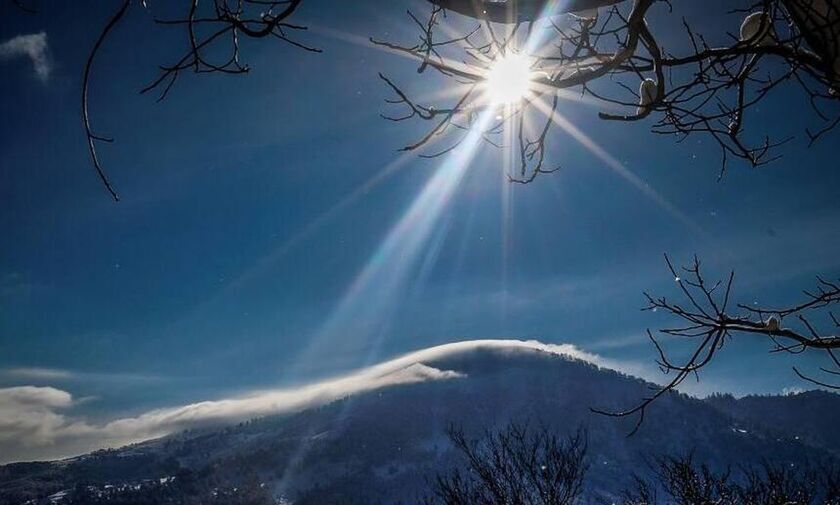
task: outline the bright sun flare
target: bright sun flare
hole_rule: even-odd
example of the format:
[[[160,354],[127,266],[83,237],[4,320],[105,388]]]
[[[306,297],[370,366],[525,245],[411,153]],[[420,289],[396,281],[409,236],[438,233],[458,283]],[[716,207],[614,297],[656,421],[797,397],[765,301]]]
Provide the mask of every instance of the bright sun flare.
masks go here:
[[[509,104],[521,100],[530,91],[532,75],[530,61],[522,54],[510,53],[496,60],[488,71],[486,77],[486,88],[489,99],[495,104]]]

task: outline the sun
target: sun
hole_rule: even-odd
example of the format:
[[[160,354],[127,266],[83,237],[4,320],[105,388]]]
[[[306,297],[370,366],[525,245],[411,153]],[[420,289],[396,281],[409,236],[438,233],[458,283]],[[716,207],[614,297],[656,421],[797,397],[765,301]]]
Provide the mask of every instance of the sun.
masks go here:
[[[485,83],[487,95],[491,103],[500,105],[511,104],[522,100],[530,91],[532,83],[532,76],[531,63],[527,57],[521,54],[511,52],[496,59],[486,73],[486,79]]]

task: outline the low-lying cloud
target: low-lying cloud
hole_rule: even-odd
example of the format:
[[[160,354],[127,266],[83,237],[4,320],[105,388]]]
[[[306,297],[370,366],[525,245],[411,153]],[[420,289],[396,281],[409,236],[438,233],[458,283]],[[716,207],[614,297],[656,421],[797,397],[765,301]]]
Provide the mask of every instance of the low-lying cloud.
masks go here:
[[[0,43],[0,61],[5,61],[15,59],[22,57],[28,57],[32,63],[35,74],[40,80],[45,81],[49,78],[52,68],[48,53],[48,49],[47,36],[45,32],[40,32],[32,34],[19,35],[7,41]]]
[[[225,399],[198,402],[181,406],[151,410],[135,417],[123,418],[100,424],[68,414],[77,402],[70,393],[56,388],[29,386],[0,388],[0,462],[67,457],[101,448],[116,447],[169,434],[188,428],[237,422],[271,414],[289,413],[328,403],[344,397],[390,386],[440,380],[456,380],[464,377],[463,373],[435,368],[427,364],[441,359],[482,349],[494,349],[504,352],[535,350],[569,356],[605,367],[638,374],[633,368],[580,350],[571,344],[555,345],[531,341],[505,340],[479,340],[447,344],[416,351],[379,364],[352,372],[346,375],[298,387],[256,391],[246,395]]]
[[[76,424],[60,413],[74,403],[71,394],[55,388],[49,387],[21,386],[0,389],[0,452],[4,459],[14,458],[16,454],[29,449],[51,446],[60,438],[68,436],[75,428]]]

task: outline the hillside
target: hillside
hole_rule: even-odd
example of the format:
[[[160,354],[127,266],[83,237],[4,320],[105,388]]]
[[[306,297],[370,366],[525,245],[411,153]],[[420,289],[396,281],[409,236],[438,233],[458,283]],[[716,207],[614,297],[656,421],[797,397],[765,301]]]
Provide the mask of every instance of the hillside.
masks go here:
[[[766,414],[766,410],[809,412],[802,395],[766,398],[764,402],[716,398],[705,401],[670,393],[652,407],[639,433],[627,438],[633,420],[617,420],[590,413],[589,407],[620,408],[645,395],[650,384],[570,357],[520,346],[508,348],[476,348],[438,355],[420,365],[432,369],[451,372],[454,379],[396,385],[354,395],[326,405],[290,415],[266,417],[230,427],[189,431],[120,449],[104,451],[62,462],[17,464],[0,467],[0,503],[20,503],[84,485],[101,491],[105,485],[124,486],[153,482],[156,493],[178,481],[177,493],[205,493],[218,497],[223,490],[258,489],[267,496],[281,497],[295,503],[375,503],[414,502],[426,492],[428,480],[458,460],[445,434],[446,426],[455,425],[474,435],[514,420],[566,432],[582,427],[588,430],[590,469],[587,492],[591,496],[609,497],[628,482],[633,472],[645,472],[652,456],[694,451],[698,458],[718,467],[769,460],[800,463],[825,457],[838,447],[829,416],[809,427],[815,436],[802,437],[795,420]],[[840,410],[838,396],[825,393],[819,400],[820,417]]]

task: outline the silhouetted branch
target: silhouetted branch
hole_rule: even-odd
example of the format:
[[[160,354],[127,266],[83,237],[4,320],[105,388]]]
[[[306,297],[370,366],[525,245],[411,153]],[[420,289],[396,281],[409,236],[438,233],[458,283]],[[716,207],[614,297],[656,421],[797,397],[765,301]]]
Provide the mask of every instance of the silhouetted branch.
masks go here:
[[[734,12],[746,15],[740,34],[713,45],[686,20],[674,21],[683,25],[690,52],[676,55],[665,52],[647,19],[655,0],[616,1],[610,0],[583,0],[561,3],[562,13],[600,7],[600,12],[583,12],[563,17],[546,9],[557,5],[541,0],[498,2],[462,0],[431,0],[434,4],[427,22],[422,22],[412,13],[408,13],[420,30],[420,44],[406,45],[374,40],[374,44],[411,56],[420,62],[419,73],[430,67],[452,82],[453,92],[465,86],[480,91],[467,100],[462,92],[456,106],[426,104],[426,110],[450,110],[444,122],[433,125],[432,132],[411,146],[418,149],[445,135],[462,136],[476,124],[468,120],[482,110],[497,108],[498,123],[483,126],[482,135],[500,147],[514,149],[515,142],[505,142],[505,130],[514,130],[507,138],[523,137],[533,151],[518,149],[519,164],[536,164],[529,170],[509,174],[513,182],[530,182],[541,172],[548,135],[534,125],[547,118],[546,127],[551,128],[558,113],[551,105],[556,98],[572,98],[571,90],[606,107],[624,109],[624,113],[600,112],[601,120],[635,122],[654,116],[653,133],[684,139],[698,133],[710,138],[721,148],[721,177],[731,159],[739,159],[755,167],[777,160],[776,149],[792,138],[772,139],[767,135],[748,134],[747,122],[752,111],[780,86],[790,83],[801,89],[821,124],[815,131],[805,130],[812,144],[840,123],[839,111],[830,114],[826,106],[837,102],[840,37],[840,11],[833,0],[821,2],[828,7],[810,6],[801,0],[760,0],[745,4]],[[487,102],[484,90],[492,66],[511,53],[529,58],[531,96],[504,106]],[[454,28],[442,26],[446,8],[477,20],[478,26],[460,35],[452,35]],[[548,16],[549,42],[530,48],[531,34],[539,29],[533,23],[539,16]],[[417,104],[391,80],[388,85],[401,97],[399,103],[414,108]],[[608,93],[608,87],[595,84],[608,80],[625,95]],[[423,115],[409,113],[405,119],[431,120]],[[658,2],[670,8],[670,2]]]
[[[12,5],[21,11],[28,14],[37,14],[38,10],[28,5],[21,0],[11,0]]]
[[[195,73],[213,73],[242,74],[249,72],[249,66],[241,62],[240,37],[259,38],[272,37],[298,48],[312,52],[320,52],[320,50],[295,40],[290,33],[307,30],[305,26],[289,23],[289,19],[299,7],[302,0],[238,0],[234,2],[214,0],[213,8],[201,9],[198,0],[189,0],[188,10],[184,17],[179,19],[155,20],[158,24],[183,28],[188,36],[189,46],[184,55],[173,64],[161,66],[161,72],[158,77],[142,89],[141,93],[160,89],[158,100],[165,99],[181,72],[189,70]],[[227,54],[220,59],[215,55],[216,47],[224,43],[228,45]]]
[[[118,10],[110,17],[96,41],[86,62],[82,82],[82,90],[81,103],[83,123],[87,139],[91,160],[98,175],[107,190],[115,201],[119,201],[119,197],[104,171],[99,160],[96,148],[96,142],[113,142],[113,139],[99,135],[93,133],[90,122],[88,102],[89,87],[92,67],[99,50],[112,30],[123,18],[132,0],[124,0]]]
[[[831,376],[840,376],[840,361],[836,352],[840,347],[840,323],[829,308],[840,303],[840,281],[834,282],[818,278],[815,289],[803,291],[804,301],[787,307],[764,308],[740,304],[736,308],[740,313],[733,314],[729,311],[734,272],[730,272],[725,282],[707,283],[701,271],[700,261],[695,257],[691,266],[677,270],[666,255],[665,261],[684,301],[674,302],[665,297],[655,297],[647,293],[648,304],[644,311],[663,311],[683,321],[683,325],[659,330],[664,336],[683,338],[694,343],[688,359],[677,362],[671,360],[657,338],[648,330],[648,335],[658,354],[657,363],[665,374],[675,373],[674,378],[632,408],[617,413],[594,409],[599,413],[616,417],[622,417],[639,414],[637,428],[643,420],[645,409],[664,394],[678,387],[687,377],[697,374],[712,361],[728,340],[739,335],[752,335],[766,338],[771,344],[771,352],[801,353],[808,350],[823,352],[830,360],[833,368],[820,368],[822,372]],[[840,389],[840,383],[816,380],[793,368],[796,374],[807,381],[825,388]],[[822,326],[830,329],[822,333],[812,321],[814,313],[825,315],[826,322]]]
[[[290,23],[290,19],[303,0],[216,0],[207,3],[208,7],[200,7],[198,0],[189,0],[184,18],[168,20],[155,20],[158,24],[179,27],[185,32],[189,46],[185,54],[173,64],[160,67],[161,73],[156,79],[142,89],[141,93],[159,89],[158,102],[167,96],[181,73],[188,70],[198,74],[209,73],[241,74],[249,72],[248,66],[240,61],[240,38],[245,37],[258,39],[272,37],[297,48],[312,52],[320,52],[318,48],[311,47],[294,39],[291,34],[306,30],[305,26]],[[97,142],[112,142],[112,139],[93,133],[89,113],[88,98],[92,67],[99,50],[116,25],[124,18],[132,0],[124,0],[115,14],[108,19],[87,59],[82,84],[82,116],[92,163],[103,184],[116,202],[119,198],[103,168],[96,149]],[[226,41],[229,46],[227,55],[216,61],[217,46]],[[140,1],[144,9],[147,3]]]

